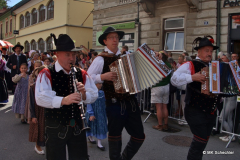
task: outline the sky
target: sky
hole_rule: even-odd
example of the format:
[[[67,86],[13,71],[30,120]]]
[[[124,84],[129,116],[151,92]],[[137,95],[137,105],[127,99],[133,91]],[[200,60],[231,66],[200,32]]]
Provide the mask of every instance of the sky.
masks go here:
[[[22,0],[11,0],[7,2],[7,5],[11,7],[15,5],[16,4]]]

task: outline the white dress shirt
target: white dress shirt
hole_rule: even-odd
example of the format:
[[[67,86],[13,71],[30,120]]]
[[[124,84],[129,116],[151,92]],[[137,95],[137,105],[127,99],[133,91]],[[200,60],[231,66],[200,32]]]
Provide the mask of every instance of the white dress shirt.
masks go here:
[[[193,82],[192,79],[190,67],[190,64],[191,66],[190,62],[187,62],[183,64],[174,72],[172,78],[171,76],[171,81],[172,85],[178,88],[184,87],[187,84]]]
[[[103,81],[101,79],[101,75],[103,70],[104,64],[104,58],[101,56],[97,56],[92,63],[89,68],[88,71],[87,71],[90,76],[91,76],[95,83],[103,83]],[[104,50],[104,51],[109,53],[111,54],[115,54],[111,51],[110,51],[106,46]],[[117,57],[120,53],[121,55],[121,51],[119,49],[116,54]]]
[[[45,108],[60,108],[62,100],[65,97],[57,96],[56,97],[56,92],[52,90],[52,86],[50,80],[47,78],[45,73],[41,75],[39,74],[36,81],[35,96],[36,101],[37,105],[41,106]],[[86,100],[82,101],[87,104],[95,102],[95,101],[98,97],[98,90],[94,82],[90,76],[86,75],[86,81],[85,85],[86,95]],[[72,72],[68,73],[66,72],[59,63],[58,60],[55,64],[55,68],[56,72],[60,72],[58,71],[63,70],[65,74],[69,74]]]

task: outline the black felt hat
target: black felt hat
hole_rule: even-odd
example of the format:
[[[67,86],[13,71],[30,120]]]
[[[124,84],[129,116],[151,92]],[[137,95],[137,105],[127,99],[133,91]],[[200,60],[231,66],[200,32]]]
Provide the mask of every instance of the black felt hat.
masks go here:
[[[57,51],[79,51],[83,49],[80,48],[76,48],[74,43],[72,39],[66,34],[60,34],[57,40],[56,37],[54,34],[50,34],[52,35],[50,36],[54,38],[54,42],[56,47],[56,50],[49,50],[54,52]]]
[[[22,45],[18,44],[16,45],[11,49],[15,52],[16,47],[20,47],[21,48],[21,52],[24,48]]]
[[[205,37],[203,39],[202,37],[199,41],[199,45],[193,49],[197,50],[203,47],[208,46],[212,46],[213,48],[213,50],[215,50],[219,48],[218,46],[214,46],[213,43],[214,43],[214,39],[212,38],[208,39],[210,38]]]
[[[103,40],[107,38],[105,37],[110,33],[114,33],[114,32],[118,34],[119,36],[119,40],[122,39],[125,33],[122,31],[118,31],[114,28],[112,27],[108,27],[104,32],[98,39],[98,42],[104,46],[107,46],[105,45]]]

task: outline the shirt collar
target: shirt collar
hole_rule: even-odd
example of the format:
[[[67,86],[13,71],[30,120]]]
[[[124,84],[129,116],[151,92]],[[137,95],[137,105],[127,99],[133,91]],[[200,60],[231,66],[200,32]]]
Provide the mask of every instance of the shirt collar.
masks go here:
[[[58,63],[60,62],[56,61],[55,66],[55,71],[58,72],[62,70],[64,70],[62,71],[66,74],[71,74],[71,69],[69,73],[63,69],[63,67]],[[74,67],[75,72],[77,72],[76,68]]]
[[[19,56],[23,53],[21,53],[18,55],[15,53],[16,56]]]
[[[105,46],[105,47],[104,51],[110,53],[111,54],[115,54]],[[122,53],[121,52],[118,48],[118,50],[116,54],[117,57],[118,55]]]

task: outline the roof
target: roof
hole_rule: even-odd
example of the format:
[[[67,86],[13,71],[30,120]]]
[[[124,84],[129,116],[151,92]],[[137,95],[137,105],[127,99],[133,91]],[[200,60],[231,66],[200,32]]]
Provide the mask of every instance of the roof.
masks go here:
[[[7,13],[9,13],[7,12],[11,10],[11,12],[17,9],[25,4],[30,1],[32,0],[23,0],[21,1],[13,6],[14,7],[9,8],[5,10],[3,10],[2,14],[0,9],[0,16],[2,16]]]
[[[13,11],[17,9],[30,1],[32,0],[23,0],[21,1],[12,7],[12,11]]]

